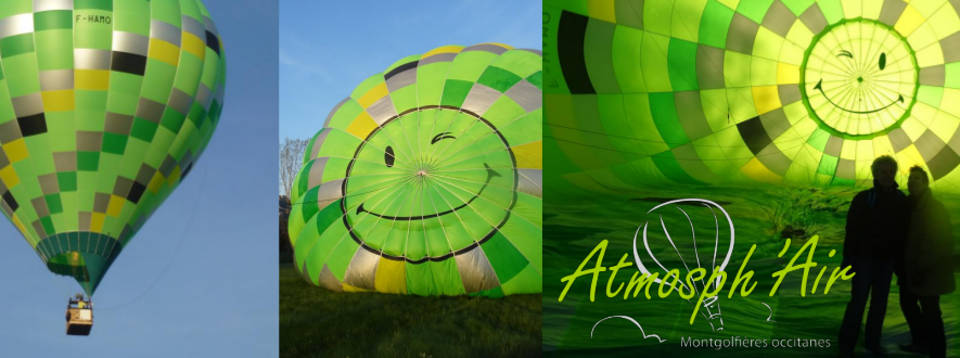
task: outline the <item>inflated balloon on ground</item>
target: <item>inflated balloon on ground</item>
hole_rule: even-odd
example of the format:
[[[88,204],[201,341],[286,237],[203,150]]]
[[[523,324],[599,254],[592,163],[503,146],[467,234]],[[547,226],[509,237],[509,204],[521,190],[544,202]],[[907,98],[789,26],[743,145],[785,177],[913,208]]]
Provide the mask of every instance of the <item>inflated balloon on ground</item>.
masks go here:
[[[501,44],[482,44],[468,47],[446,46],[399,60],[381,73],[367,79],[332,110],[307,148],[303,165],[291,194],[293,206],[288,226],[297,268],[310,283],[336,290],[435,295],[473,294],[491,296],[541,291],[541,57],[538,51],[515,49]]]

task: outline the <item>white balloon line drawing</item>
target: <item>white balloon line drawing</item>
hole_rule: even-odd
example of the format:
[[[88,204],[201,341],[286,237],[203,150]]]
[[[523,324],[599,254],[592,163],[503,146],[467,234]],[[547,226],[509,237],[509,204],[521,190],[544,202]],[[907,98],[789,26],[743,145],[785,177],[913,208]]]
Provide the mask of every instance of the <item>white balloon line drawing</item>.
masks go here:
[[[659,216],[660,223],[666,237],[668,241],[673,248],[675,253],[676,253],[684,267],[689,273],[690,269],[676,245],[669,234],[662,216]],[[664,269],[665,271],[669,272],[668,268],[667,270],[661,263],[660,267]],[[645,235],[646,233],[646,227],[645,229]],[[682,282],[678,280],[677,282]],[[694,291],[696,288],[694,286]]]
[[[696,240],[694,225],[689,215],[680,206],[675,207],[686,217],[690,226],[694,252],[698,268],[702,268],[698,251]],[[715,231],[716,233],[715,240],[714,261],[713,259],[711,270],[716,267],[716,262],[715,258],[719,240],[719,228],[715,214],[711,208],[711,212],[714,216],[715,220]],[[710,306],[717,300],[716,295],[705,300],[705,305]],[[699,281],[701,285],[701,290],[705,290],[708,287],[704,277],[701,277]],[[715,318],[715,314],[711,314],[707,312],[710,321]],[[682,256],[678,253],[678,255],[684,263],[685,268],[687,266]],[[719,277],[714,284],[719,286]],[[710,209],[710,207],[701,203],[701,205]],[[666,229],[664,225],[664,231],[666,234]],[[662,217],[661,218],[661,224],[663,224]],[[691,271],[687,267],[688,272]],[[694,294],[698,294],[696,290]],[[719,310],[719,305],[717,307]]]
[[[635,233],[633,245],[634,259],[642,273],[650,274],[650,272],[639,260],[639,255],[636,248],[636,243],[640,228],[639,226]],[[654,262],[659,267],[665,271],[669,271],[666,267],[659,262],[653,254],[648,243],[646,231],[647,229],[646,224],[643,227],[644,234],[643,237],[645,246],[649,255]],[[676,283],[681,284],[679,285],[690,290],[695,290],[695,288],[691,288],[686,286],[683,281],[678,280]],[[675,289],[680,293],[682,288],[671,285],[671,291]],[[657,283],[661,283],[663,281],[658,277],[652,280]]]
[[[708,205],[700,203],[705,207],[709,209],[715,220],[715,246],[713,254],[713,259],[712,263],[713,267],[716,267],[716,258],[719,247],[719,226],[718,219],[712,207]]]
[[[680,206],[675,207],[683,214],[688,221],[690,227],[694,251],[696,262],[697,260],[697,267],[702,268],[696,242],[696,239],[694,225],[689,215]],[[662,223],[662,216],[661,221]]]
[[[704,203],[700,204],[709,209],[715,220],[715,245],[713,253],[713,259],[712,263],[713,267],[716,267],[716,257],[719,250],[719,224],[717,216],[712,207]],[[716,317],[718,318],[721,326],[719,330],[723,329],[722,309],[719,304],[715,307],[717,308],[716,316],[711,315],[709,323],[710,321],[711,328],[717,331],[716,327],[713,326],[712,320]],[[734,238],[733,235],[733,228],[732,221],[724,210],[724,213],[731,224],[731,248],[727,255],[727,260],[732,252]],[[711,305],[719,297],[715,296],[709,302]],[[720,285],[720,280],[719,276],[716,280],[715,285]],[[720,211],[723,211],[722,206]],[[723,265],[726,266],[725,262]]]
[[[591,330],[590,335],[591,339],[593,338],[595,329],[600,323],[609,319],[616,318],[624,319],[630,321],[640,329],[643,339],[654,338],[658,339],[658,343],[663,343],[667,341],[666,339],[662,339],[659,335],[655,334],[647,334],[644,330],[640,323],[635,320],[631,317],[624,315],[614,315],[601,319],[594,324]]]
[[[683,202],[697,202],[710,210],[715,220],[715,248],[713,256],[713,264],[716,269],[723,270],[729,262],[735,245],[735,229],[731,217],[723,207],[712,201],[704,199],[692,198],[688,199],[675,199],[660,204],[648,210],[647,214],[667,205]],[[638,226],[633,239],[633,248],[634,260],[639,270],[648,275],[652,274],[640,259],[637,243],[642,228],[643,234],[643,243],[650,258],[657,266],[666,272],[670,271],[655,257],[650,246],[647,231],[650,222],[645,222],[642,226]],[[704,310],[699,313],[706,319],[714,332],[723,330],[722,312],[717,302],[719,296],[714,296],[704,300],[703,304]],[[719,221],[712,207],[716,206],[726,218],[730,228],[730,242],[726,255],[720,265],[716,266],[716,256],[719,249]],[[670,244],[686,269],[690,271],[689,267],[683,258],[667,230],[662,216],[658,215],[661,226]],[[673,283],[671,289],[676,289],[681,292],[681,287],[697,293],[697,287],[689,287],[681,280],[677,280],[678,287]],[[691,231],[693,235],[693,224],[688,214],[683,209],[677,208],[688,220],[691,226]],[[697,265],[701,267],[697,250],[695,236],[693,236],[694,242],[694,250],[697,257]],[[658,277],[652,281],[663,284],[663,280]],[[706,282],[701,278],[702,289],[706,289]],[[719,276],[714,282],[715,286],[720,284]],[[711,309],[716,305],[716,313]]]
[[[712,330],[716,331],[723,330],[721,317],[721,325],[719,329],[713,324],[712,320],[718,316],[708,310],[700,311],[701,316],[708,320]],[[669,273],[669,270],[656,259],[653,255],[647,240],[647,228],[644,224],[644,243],[651,258],[660,268]],[[681,292],[681,287],[693,292],[695,296],[700,293],[696,286],[690,287],[685,284],[680,279],[675,282],[682,287],[673,286],[675,284],[671,284],[671,291],[675,289],[679,292]],[[639,260],[639,256],[636,247],[637,232],[635,233],[634,242],[634,254],[635,260],[639,265],[643,265]],[[713,297],[707,298],[703,304],[706,307],[710,307],[717,299],[716,295]],[[659,277],[652,280],[655,282],[662,283],[663,281]],[[640,271],[649,274],[651,273],[644,268]],[[666,227],[663,227],[667,236],[669,241],[669,235],[666,231]],[[690,300],[686,299],[687,302],[693,304]],[[677,250],[676,245],[673,246],[676,252]],[[677,252],[678,256],[680,256],[682,261],[682,256]],[[683,262],[685,268],[687,263]],[[672,239],[670,241],[672,246],[673,244]],[[660,217],[661,221],[663,225],[662,217]],[[689,268],[687,267],[687,271],[689,272]],[[640,230],[638,226],[638,232]]]
[[[776,321],[772,319],[774,313],[772,307],[770,306],[765,302],[761,302],[761,304],[767,308],[768,308],[769,312],[769,316],[767,317],[765,321],[770,322],[776,322]]]

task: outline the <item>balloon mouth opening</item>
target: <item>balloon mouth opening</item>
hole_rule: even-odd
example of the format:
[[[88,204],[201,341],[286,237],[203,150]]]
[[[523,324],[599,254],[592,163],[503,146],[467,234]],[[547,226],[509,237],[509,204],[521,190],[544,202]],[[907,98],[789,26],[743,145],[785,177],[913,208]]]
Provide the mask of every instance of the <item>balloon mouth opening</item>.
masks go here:
[[[99,233],[89,232],[67,232],[53,235],[39,241],[36,246],[36,250],[44,261],[51,272],[61,275],[73,277],[84,289],[88,296],[92,295],[107,270],[124,246],[117,240],[110,236]]]
[[[70,251],[52,258],[47,263],[48,269],[52,272],[60,275],[71,276],[80,281],[89,281],[90,277],[89,273],[86,269],[86,261],[80,253],[76,251]]]

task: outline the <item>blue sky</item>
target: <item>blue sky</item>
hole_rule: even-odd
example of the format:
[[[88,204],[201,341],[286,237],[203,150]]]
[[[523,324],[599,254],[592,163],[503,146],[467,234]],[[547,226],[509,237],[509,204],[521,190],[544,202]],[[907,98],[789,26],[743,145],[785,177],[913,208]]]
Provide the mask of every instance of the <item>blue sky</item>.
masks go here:
[[[82,289],[72,278],[52,274],[9,221],[0,218],[0,303],[0,357],[269,357],[278,355],[277,298],[277,80],[277,6],[275,2],[258,0],[205,0],[224,39],[228,66],[225,106],[219,128],[191,174],[147,222],[109,270],[95,295],[95,325],[89,338],[65,336],[64,313],[67,298]]]
[[[516,47],[541,49],[542,45],[541,33],[542,13],[540,0],[431,0],[415,2],[371,0],[337,1],[286,1],[280,7],[281,26],[280,31],[280,138],[309,138],[319,130],[328,112],[366,78],[381,71],[402,57],[425,52],[436,47],[449,44],[468,45],[484,42],[502,42]]]

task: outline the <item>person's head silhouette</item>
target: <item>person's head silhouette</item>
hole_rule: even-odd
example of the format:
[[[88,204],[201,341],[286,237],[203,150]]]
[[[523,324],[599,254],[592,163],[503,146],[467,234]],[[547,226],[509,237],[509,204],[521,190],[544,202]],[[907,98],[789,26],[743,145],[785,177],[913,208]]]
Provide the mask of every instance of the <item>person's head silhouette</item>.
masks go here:
[[[895,159],[890,156],[885,155],[875,159],[871,166],[875,186],[883,188],[891,188],[896,186],[896,181],[895,179],[898,165]]]
[[[922,167],[918,166],[913,166],[910,170],[908,181],[908,188],[910,195],[918,196],[924,194],[929,188],[929,179],[928,175]]]

